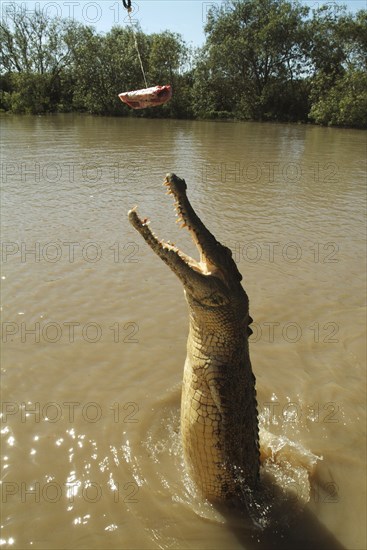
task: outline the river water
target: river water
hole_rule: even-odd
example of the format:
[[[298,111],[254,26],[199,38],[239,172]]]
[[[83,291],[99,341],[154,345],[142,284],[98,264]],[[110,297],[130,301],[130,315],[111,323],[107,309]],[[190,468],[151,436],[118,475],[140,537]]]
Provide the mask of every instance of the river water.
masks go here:
[[[365,548],[365,411],[365,133],[358,131],[291,125],[104,118],[64,115],[49,117],[2,117],[2,375],[3,379],[2,454],[3,473],[1,543],[5,548],[64,549],[196,549]],[[184,470],[179,433],[180,382],[183,370],[188,322],[186,305],[180,283],[127,222],[127,211],[136,204],[141,215],[151,218],[154,232],[195,256],[195,248],[187,232],[176,225],[171,197],[165,196],[162,181],[169,170],[186,179],[189,197],[199,215],[218,240],[232,248],[250,300],[250,312],[254,320],[250,349],[257,387],[264,459],[263,476],[272,475],[281,496],[272,498],[272,515],[264,505],[259,526],[253,530],[236,512],[222,511],[201,499]]]

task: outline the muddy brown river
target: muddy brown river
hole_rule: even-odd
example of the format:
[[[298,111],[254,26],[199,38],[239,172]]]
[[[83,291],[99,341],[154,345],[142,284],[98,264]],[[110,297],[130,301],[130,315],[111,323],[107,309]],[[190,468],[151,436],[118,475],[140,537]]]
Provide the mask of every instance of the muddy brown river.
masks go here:
[[[2,496],[1,546],[16,549],[121,549],[272,550],[296,548],[365,550],[366,546],[365,437],[366,415],[365,204],[366,134],[360,131],[291,125],[104,118],[62,115],[46,117],[2,117]],[[257,384],[264,476],[273,478],[274,494],[258,506],[256,527],[251,527],[240,511],[219,509],[198,496],[184,468],[179,431],[180,382],[182,378],[188,324],[186,304],[180,283],[127,222],[127,211],[136,204],[141,215],[151,218],[153,232],[196,257],[189,233],[176,225],[172,202],[160,184],[169,170],[186,179],[189,198],[203,221],[219,240],[232,249],[250,299],[250,312],[254,320],[250,351]]]

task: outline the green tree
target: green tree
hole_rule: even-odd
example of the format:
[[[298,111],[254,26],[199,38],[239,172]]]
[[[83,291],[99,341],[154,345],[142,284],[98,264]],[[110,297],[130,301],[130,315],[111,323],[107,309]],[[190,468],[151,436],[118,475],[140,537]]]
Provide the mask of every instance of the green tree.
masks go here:
[[[182,38],[179,34],[167,31],[159,33],[150,35],[149,48],[149,56],[148,61],[149,69],[148,74],[151,85],[171,83],[177,74],[184,65],[187,59],[188,49]]]
[[[361,128],[367,128],[367,74],[365,71],[353,70],[348,70],[345,74],[338,79],[331,87],[325,90],[319,96],[312,106],[310,113],[310,118],[318,124],[343,126]],[[314,84],[314,90],[313,95],[315,95],[315,90],[325,86],[325,80],[323,76],[319,75],[321,82],[316,78]]]
[[[72,51],[78,39],[81,26],[71,20],[51,19],[46,17],[42,11],[36,10],[31,14],[15,4],[7,6],[7,11],[0,24],[0,41],[1,45],[0,62],[0,73],[8,85],[2,96],[2,102],[11,110],[15,112],[28,112],[35,113],[56,110],[60,107],[65,99],[63,92],[63,79],[71,61]]]
[[[310,111],[310,119],[320,124],[361,127],[367,127],[367,10],[362,10],[354,15],[346,13],[345,8],[328,6],[316,11],[312,20],[308,23],[311,47],[310,56],[314,72],[311,81],[311,91],[310,96],[312,104]]]
[[[308,8],[285,0],[233,0],[227,2],[221,9],[211,10],[206,28],[207,40],[197,68],[197,91],[208,95],[208,104],[202,101],[197,111],[198,115],[206,110],[211,117],[214,111],[228,112],[240,118],[271,119],[282,113],[276,113],[277,97],[280,87],[284,84],[284,92],[292,94],[295,82],[304,75],[306,57],[302,47],[303,39],[303,19],[308,13]]]

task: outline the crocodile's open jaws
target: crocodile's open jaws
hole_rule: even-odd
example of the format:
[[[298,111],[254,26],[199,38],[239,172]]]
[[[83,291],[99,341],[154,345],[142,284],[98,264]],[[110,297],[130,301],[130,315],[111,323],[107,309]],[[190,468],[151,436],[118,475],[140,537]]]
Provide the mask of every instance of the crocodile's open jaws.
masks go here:
[[[129,211],[129,220],[153,250],[174,272],[182,282],[189,308],[190,323],[182,392],[181,413],[181,433],[185,460],[192,477],[203,496],[214,501],[226,501],[256,487],[259,476],[259,451],[258,424],[255,381],[251,366],[248,347],[249,325],[252,321],[248,311],[248,298],[241,284],[242,277],[229,249],[219,243],[202,222],[193,209],[187,197],[185,181],[172,174],[167,174],[164,184],[175,199],[175,206],[180,222],[188,228],[200,254],[200,260],[196,261],[171,244],[158,239],[150,229],[148,221],[140,219],[135,208]]]

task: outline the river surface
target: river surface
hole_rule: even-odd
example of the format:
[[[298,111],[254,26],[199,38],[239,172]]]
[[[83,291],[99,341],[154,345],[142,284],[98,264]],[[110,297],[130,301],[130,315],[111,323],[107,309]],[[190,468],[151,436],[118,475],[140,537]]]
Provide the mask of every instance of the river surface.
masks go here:
[[[49,117],[1,117],[2,128],[2,463],[3,467],[1,545],[16,549],[246,549],[321,548],[366,549],[365,436],[366,417],[365,342],[365,172],[366,134],[360,131],[292,125],[102,118],[62,115]],[[176,225],[172,201],[161,184],[167,171],[186,178],[189,197],[198,214],[220,242],[232,248],[250,300],[250,312],[254,320],[250,350],[257,386],[265,476],[273,476],[276,489],[269,506],[260,504],[257,526],[252,528],[238,511],[220,510],[200,498],[184,470],[179,431],[180,383],[183,371],[188,324],[187,309],[180,282],[127,222],[127,211],[136,204],[141,216],[151,218],[154,232],[197,258],[189,233]]]

